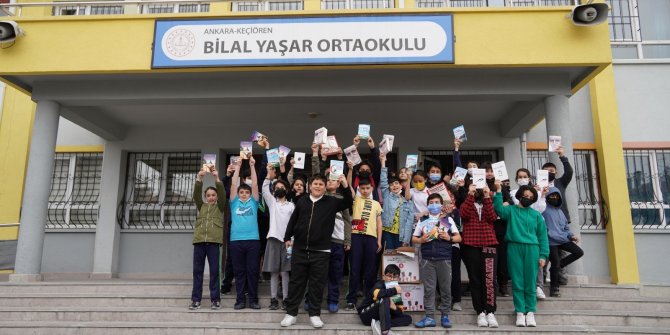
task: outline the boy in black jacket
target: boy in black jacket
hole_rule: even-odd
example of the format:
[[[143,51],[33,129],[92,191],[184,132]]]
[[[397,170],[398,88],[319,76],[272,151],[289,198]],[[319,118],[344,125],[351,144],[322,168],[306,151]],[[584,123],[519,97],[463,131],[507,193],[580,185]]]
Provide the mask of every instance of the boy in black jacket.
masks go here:
[[[400,274],[400,270],[397,265],[391,264],[384,269],[384,279],[376,282],[371,291],[367,293],[365,299],[360,306],[358,310],[359,315],[363,324],[372,326],[373,333],[378,335],[383,334],[387,335],[392,334],[391,327],[409,326],[412,322],[411,316],[403,313],[402,305],[402,301],[398,295],[402,292],[401,288],[398,284]]]
[[[305,287],[309,281],[307,297],[309,308],[310,324],[316,328],[323,328],[323,321],[319,318],[324,287],[327,281],[331,244],[331,237],[334,229],[336,213],[346,209],[350,209],[353,201],[346,179],[343,175],[339,178],[342,198],[324,196],[326,189],[326,177],[320,173],[310,177],[309,186],[310,194],[299,199],[289,221],[284,238],[287,247],[292,245],[291,270],[287,308],[287,313],[281,322],[281,326],[287,327],[296,323],[299,306],[305,291]]]

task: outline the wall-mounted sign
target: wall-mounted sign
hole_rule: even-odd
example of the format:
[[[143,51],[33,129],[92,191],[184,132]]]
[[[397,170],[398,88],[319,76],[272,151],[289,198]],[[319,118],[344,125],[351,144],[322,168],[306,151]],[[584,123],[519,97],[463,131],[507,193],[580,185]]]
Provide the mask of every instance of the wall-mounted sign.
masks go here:
[[[430,63],[454,63],[453,17],[449,14],[437,15],[360,16],[352,17],[287,18],[192,20],[157,20],[155,29],[152,68],[278,65]]]

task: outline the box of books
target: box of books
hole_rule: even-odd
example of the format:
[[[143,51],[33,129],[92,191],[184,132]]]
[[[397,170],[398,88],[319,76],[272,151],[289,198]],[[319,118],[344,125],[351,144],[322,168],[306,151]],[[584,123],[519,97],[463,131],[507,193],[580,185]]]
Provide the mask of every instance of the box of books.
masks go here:
[[[402,290],[401,294],[405,311],[424,311],[424,284],[399,284]]]
[[[382,260],[382,270],[390,264],[394,264],[398,266],[401,272],[399,280],[400,283],[419,283],[420,281],[418,257],[415,257],[414,248],[409,248],[413,251],[401,251],[404,249],[392,250],[386,250],[383,255]]]

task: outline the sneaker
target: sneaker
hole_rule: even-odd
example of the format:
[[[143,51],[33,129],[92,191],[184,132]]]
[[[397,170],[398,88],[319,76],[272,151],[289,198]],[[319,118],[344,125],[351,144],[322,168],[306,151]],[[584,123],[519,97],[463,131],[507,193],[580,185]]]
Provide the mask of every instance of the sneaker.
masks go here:
[[[447,328],[451,328],[452,326],[452,325],[449,319],[447,314],[443,314],[441,317],[441,323],[442,327]]]
[[[236,304],[235,302],[234,308],[235,310],[239,310],[244,309],[247,307],[245,302],[237,302]]]
[[[483,312],[482,312],[478,315],[477,319],[477,323],[478,327],[488,327],[489,325],[486,316],[487,315]]]
[[[284,300],[282,300],[281,308],[282,310],[286,310],[287,308],[287,303],[285,298]]]
[[[535,327],[537,326],[535,318],[533,312],[528,312],[526,316],[526,323],[527,327]]]
[[[452,304],[452,308],[450,308],[454,311],[462,311],[462,307],[460,303],[461,302],[456,302]]]
[[[556,298],[560,298],[561,296],[561,294],[559,288],[551,288],[550,291],[550,296]]]
[[[374,319],[372,319],[371,323],[372,333],[375,335],[382,335],[381,326],[380,327],[380,322]]]
[[[230,294],[231,290],[231,287],[227,286],[222,286],[221,289],[221,293],[222,295],[226,295]]]
[[[486,316],[486,320],[488,323],[488,327],[493,328],[498,328],[499,326],[496,318],[494,314],[492,313],[488,313]]]
[[[288,327],[295,324],[297,320],[297,317],[286,314],[282,321],[280,323],[281,326],[284,327]]]
[[[436,322],[432,317],[426,316],[424,318],[414,324],[416,328],[434,327],[436,326]]]
[[[536,292],[537,300],[545,300],[546,298],[546,296],[542,289],[538,286],[536,289]]]
[[[277,299],[275,298],[271,298],[269,309],[270,310],[278,310],[279,308],[279,303]]]
[[[253,302],[249,304],[250,308],[256,310],[262,309],[261,308],[261,307],[259,303],[257,302]]]
[[[211,305],[211,309],[214,310],[220,310],[221,308],[221,306],[220,301],[213,301]]]
[[[522,313],[517,313],[516,324],[517,327],[526,327],[526,316]]]
[[[352,311],[356,309],[356,308],[354,304],[355,303],[347,303],[345,310],[348,311]]]
[[[321,320],[320,316],[312,316],[308,319],[310,320],[310,324],[315,328],[322,328],[324,325],[323,321]]]
[[[503,297],[509,297],[510,295],[508,290],[507,285],[501,285],[499,288],[499,295]]]
[[[330,313],[337,313],[339,309],[339,307],[337,303],[329,303],[328,305],[328,309]]]
[[[196,310],[200,309],[201,305],[201,303],[199,302],[194,301],[189,305],[189,309],[192,310]]]

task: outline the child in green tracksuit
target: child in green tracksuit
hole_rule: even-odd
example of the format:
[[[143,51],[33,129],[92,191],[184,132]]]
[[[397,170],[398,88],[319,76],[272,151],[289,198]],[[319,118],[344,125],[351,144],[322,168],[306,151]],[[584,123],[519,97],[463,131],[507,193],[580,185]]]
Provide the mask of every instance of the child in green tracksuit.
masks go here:
[[[508,266],[509,274],[513,284],[513,301],[517,315],[516,326],[523,327],[535,327],[536,323],[534,315],[536,311],[536,278],[538,269],[543,267],[549,254],[549,249],[546,224],[541,214],[530,207],[537,199],[537,190],[527,185],[520,187],[515,196],[519,200],[520,205],[503,206],[502,187],[501,181],[496,181],[496,193],[493,199],[494,208],[499,217],[507,222],[507,227],[505,239],[508,243]]]

